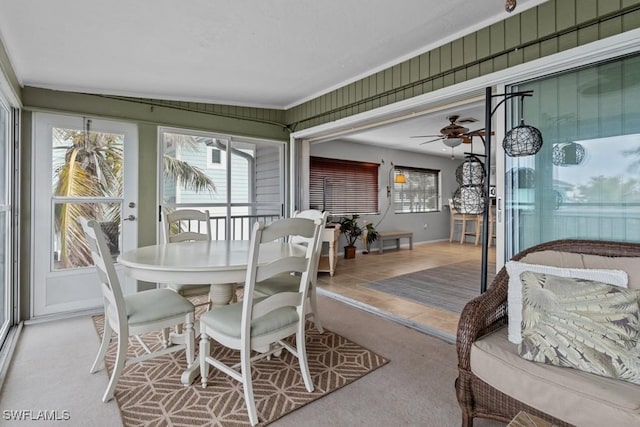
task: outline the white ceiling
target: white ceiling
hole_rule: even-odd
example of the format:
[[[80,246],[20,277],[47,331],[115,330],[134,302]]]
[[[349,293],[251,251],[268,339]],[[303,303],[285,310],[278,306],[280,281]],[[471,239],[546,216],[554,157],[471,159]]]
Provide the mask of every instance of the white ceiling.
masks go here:
[[[288,108],[385,68],[509,16],[504,9],[504,0],[199,0],[57,0],[0,0],[0,34],[21,85],[81,92],[274,108]],[[445,114],[437,114],[433,125],[412,123],[406,132],[396,139],[396,143],[405,145],[407,135],[435,133],[447,123]],[[520,0],[515,13],[519,13],[546,0]],[[429,149],[440,142],[423,146]],[[377,134],[369,132],[373,142]]]

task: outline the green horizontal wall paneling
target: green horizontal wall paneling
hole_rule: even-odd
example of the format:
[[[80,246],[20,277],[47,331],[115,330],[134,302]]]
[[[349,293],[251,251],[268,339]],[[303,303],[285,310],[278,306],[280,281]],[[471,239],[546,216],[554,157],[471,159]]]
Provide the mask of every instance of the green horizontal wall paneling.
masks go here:
[[[439,47],[287,110],[286,121],[292,130],[299,130],[346,117],[426,93],[559,52],[640,27],[640,0],[551,0]]]
[[[210,104],[121,97],[76,93],[37,88],[27,86],[22,89],[22,101],[26,109],[43,109],[76,114],[80,114],[166,126],[170,126],[238,135],[279,140],[288,140],[289,133],[284,123],[284,111],[280,110]]]

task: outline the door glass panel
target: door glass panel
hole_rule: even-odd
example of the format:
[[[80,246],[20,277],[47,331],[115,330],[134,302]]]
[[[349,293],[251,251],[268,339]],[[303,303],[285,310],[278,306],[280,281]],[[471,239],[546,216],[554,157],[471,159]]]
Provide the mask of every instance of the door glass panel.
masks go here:
[[[90,219],[95,219],[105,224],[104,230],[109,238],[110,248],[116,256],[119,252],[118,238],[121,215],[121,201],[99,202],[102,200],[123,197],[123,153],[124,135],[67,128],[55,127],[52,130],[52,187],[54,220],[52,238],[52,270],[70,269],[92,265],[91,257],[80,225],[77,220],[80,216]],[[78,203],[85,198],[89,203]]]
[[[88,220],[94,219],[99,222],[107,240],[108,247],[113,257],[114,262],[119,254],[121,245],[120,234],[121,202],[107,203],[62,203],[54,202],[55,223],[52,246],[53,250],[52,257],[53,270],[83,267],[94,265],[81,225],[75,220],[81,216]]]
[[[525,100],[524,113],[525,122],[541,129],[544,141],[542,149],[534,156],[506,158],[505,199],[506,203],[507,257],[535,244],[557,239],[570,238],[640,242],[640,132],[640,79],[637,71],[640,66],[640,56],[618,60],[519,85],[513,90],[534,90],[534,96]]]
[[[123,149],[124,135],[99,132],[87,132],[75,129],[53,128],[52,134],[53,162],[53,195],[60,197],[122,197],[123,183]]]

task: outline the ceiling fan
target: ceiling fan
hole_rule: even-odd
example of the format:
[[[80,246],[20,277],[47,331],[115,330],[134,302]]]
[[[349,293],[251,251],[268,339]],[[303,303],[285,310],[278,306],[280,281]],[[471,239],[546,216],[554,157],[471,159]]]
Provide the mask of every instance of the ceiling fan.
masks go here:
[[[440,130],[440,135],[430,135],[412,136],[412,138],[426,138],[433,137],[434,139],[420,143],[420,145],[437,141],[441,141],[447,146],[452,148],[464,143],[471,143],[473,135],[469,133],[469,129],[461,125],[461,123],[471,123],[477,121],[476,119],[470,118],[458,121],[459,116],[453,115],[446,118],[451,122]],[[471,133],[479,132],[477,130]]]

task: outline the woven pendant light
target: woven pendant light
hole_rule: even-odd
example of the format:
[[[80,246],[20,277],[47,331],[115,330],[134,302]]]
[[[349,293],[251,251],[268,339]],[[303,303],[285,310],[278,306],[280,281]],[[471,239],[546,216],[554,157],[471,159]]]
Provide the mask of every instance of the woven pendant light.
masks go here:
[[[525,124],[523,111],[524,105],[524,97],[520,97],[520,107],[519,111],[520,117],[520,124],[507,132],[502,144],[506,154],[512,157],[526,156],[536,154],[542,146],[543,140],[541,132],[537,128]]]

